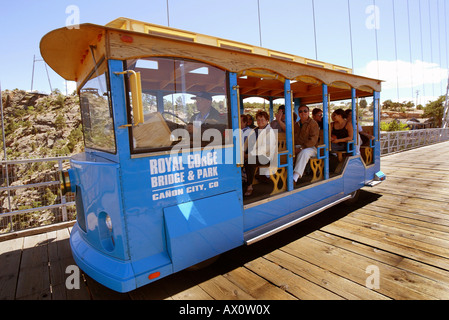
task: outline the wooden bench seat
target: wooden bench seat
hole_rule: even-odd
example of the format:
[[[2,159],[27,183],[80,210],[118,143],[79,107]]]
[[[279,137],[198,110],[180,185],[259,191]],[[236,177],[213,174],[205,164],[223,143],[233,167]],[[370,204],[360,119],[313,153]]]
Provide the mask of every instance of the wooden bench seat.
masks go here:
[[[261,166],[257,168],[252,184],[257,184],[258,182],[256,178],[257,173],[259,170],[259,168],[269,168],[269,178],[273,183],[273,189],[270,195],[273,195],[287,190],[287,172],[286,167],[282,167],[272,168],[268,166]],[[277,137],[278,149],[278,153],[287,151],[286,142],[286,137],[285,133],[279,132]],[[287,155],[281,155],[278,160],[282,165],[287,163]]]
[[[368,146],[361,146],[360,152],[363,159],[366,165],[369,165],[373,163],[373,148],[372,148]]]

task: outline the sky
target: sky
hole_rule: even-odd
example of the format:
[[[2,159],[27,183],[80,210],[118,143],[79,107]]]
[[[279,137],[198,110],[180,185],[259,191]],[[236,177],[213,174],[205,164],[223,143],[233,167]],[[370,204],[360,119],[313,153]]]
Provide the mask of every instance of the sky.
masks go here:
[[[2,90],[17,88],[30,91],[34,66],[33,90],[48,92],[57,88],[64,93],[73,93],[73,83],[69,83],[66,91],[66,82],[41,60],[39,45],[41,38],[49,31],[75,23],[91,23],[103,25],[119,17],[124,17],[237,41],[352,68],[355,74],[381,79],[385,81],[382,86],[381,100],[408,101],[424,105],[429,101],[445,94],[448,81],[448,31],[449,1],[445,0],[228,0],[79,0],[18,0],[12,1],[0,0],[0,83]]]

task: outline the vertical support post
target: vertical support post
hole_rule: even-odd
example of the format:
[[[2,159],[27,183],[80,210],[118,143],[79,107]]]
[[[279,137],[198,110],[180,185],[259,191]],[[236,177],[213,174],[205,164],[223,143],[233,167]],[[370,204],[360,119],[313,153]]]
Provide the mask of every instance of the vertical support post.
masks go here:
[[[284,83],[285,114],[286,116],[285,122],[286,124],[286,143],[288,152],[287,161],[287,190],[291,192],[294,188],[293,181],[293,134],[292,130],[293,126],[292,125],[292,98],[291,100],[292,95],[291,91],[290,80],[286,79]]]
[[[274,110],[273,97],[269,97],[269,111],[270,121],[273,121],[274,119]]]
[[[356,90],[355,88],[351,88],[351,98],[352,118],[353,134],[354,146],[353,150],[352,155],[355,155],[359,153],[359,142],[358,123],[358,119],[356,103]]]
[[[373,117],[374,125],[373,132],[375,139],[374,150],[373,155],[373,161],[375,164],[379,164],[380,156],[380,104],[379,106],[380,100],[380,92],[374,91],[373,98]]]
[[[5,169],[6,181],[7,190],[8,196],[7,194],[8,200],[8,209],[10,213],[12,211],[11,200],[11,196],[9,186],[10,186],[9,179],[9,175],[8,160],[7,156],[6,139],[5,135],[4,118],[3,106],[2,102],[2,98],[1,83],[0,84],[0,101],[1,119],[2,131],[3,145]],[[10,232],[14,232],[13,225],[12,216],[9,216],[10,224]]]
[[[114,121],[114,127],[116,139],[116,148],[121,151],[117,153],[118,158],[126,162],[130,157],[130,142],[129,137],[131,129],[121,129],[120,126],[128,124],[126,95],[129,94],[125,89],[123,74],[116,74],[124,71],[123,68],[123,62],[119,60],[108,60],[109,72],[109,76],[111,96],[112,110]]]
[[[328,101],[328,87],[326,84],[322,84],[323,107],[323,134],[325,147],[324,168],[324,178],[325,180],[329,179],[329,151],[330,147],[329,134],[329,130]]]
[[[158,112],[163,113],[164,111],[164,98],[163,100],[164,93],[161,91],[157,91],[156,95],[157,107]]]
[[[61,190],[61,203],[63,206],[61,207],[62,211],[62,219],[63,221],[67,221],[68,220],[66,203],[66,198],[64,193],[63,195]],[[60,173],[61,171],[62,173],[63,169],[62,159],[58,159],[58,169]]]
[[[36,58],[35,60],[35,55],[33,55],[33,63],[32,72],[31,87],[31,93],[33,90],[34,76],[35,64]]]
[[[242,145],[243,147],[242,138],[240,127],[240,113],[242,110],[239,106],[241,100],[239,101],[238,87],[237,82],[237,74],[231,71],[229,74],[230,102],[231,108],[231,120],[233,132],[233,140],[235,156],[236,164],[238,166],[243,166],[244,160]]]

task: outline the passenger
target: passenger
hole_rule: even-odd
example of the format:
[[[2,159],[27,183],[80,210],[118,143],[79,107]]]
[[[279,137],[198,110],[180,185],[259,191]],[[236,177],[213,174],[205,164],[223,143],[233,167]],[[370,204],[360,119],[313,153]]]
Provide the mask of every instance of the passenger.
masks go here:
[[[280,105],[276,114],[276,119],[271,122],[271,127],[278,130],[278,132],[286,132],[285,115],[285,105]]]
[[[316,146],[318,142],[319,134],[319,126],[316,121],[309,116],[309,108],[305,105],[301,105],[298,111],[300,119],[298,123],[295,123],[294,135],[295,141],[295,145],[296,161],[293,174],[293,179],[296,183],[302,176],[304,172],[306,166],[310,158],[316,156],[317,152]]]
[[[252,115],[248,114],[247,113],[248,121],[248,126],[252,129],[256,128],[256,126],[254,124],[254,120]]]
[[[247,175],[246,190],[243,196],[250,196],[253,191],[252,183],[257,167],[269,165],[276,165],[274,160],[277,158],[277,140],[276,131],[272,129],[269,123],[269,116],[267,112],[263,111],[259,111],[256,115],[256,119],[258,126],[256,129],[252,130],[251,134],[248,138],[248,153],[245,157],[244,167]]]
[[[331,129],[331,151],[346,151],[347,147],[346,148],[347,142],[353,140],[353,131],[352,122],[347,120],[345,112],[343,109],[338,109],[333,112],[331,116],[332,120]]]
[[[188,130],[191,134],[193,131],[193,127],[200,127],[204,130],[211,128],[224,129],[227,124],[227,118],[225,115],[221,115],[216,109],[212,107],[212,95],[206,92],[202,92],[190,99],[196,100],[196,104],[198,112],[192,116],[188,125]]]
[[[312,118],[318,123],[320,130],[323,130],[323,112],[322,110],[318,108],[314,108],[312,111]]]
[[[242,136],[244,148],[245,154],[247,151],[247,139],[250,134],[252,130],[248,125],[248,115],[247,115],[244,114],[240,115],[241,120]]]

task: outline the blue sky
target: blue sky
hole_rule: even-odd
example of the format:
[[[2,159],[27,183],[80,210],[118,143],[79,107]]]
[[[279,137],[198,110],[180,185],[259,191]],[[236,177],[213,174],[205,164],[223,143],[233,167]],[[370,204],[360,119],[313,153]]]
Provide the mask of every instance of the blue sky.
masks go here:
[[[259,0],[261,29],[259,34],[258,0],[168,0],[169,15],[167,17],[167,0],[130,0],[126,1],[110,0],[20,0],[10,1],[0,0],[2,11],[0,25],[2,44],[0,52],[0,81],[2,90],[16,88],[30,90],[34,55],[40,60],[39,44],[41,37],[51,30],[65,26],[73,11],[67,11],[68,6],[75,5],[79,10],[80,23],[93,23],[102,25],[121,16],[158,24],[177,28],[257,45],[280,51],[354,68],[354,73],[384,80],[381,99],[410,100],[416,101],[416,91],[418,90],[418,103],[424,103],[446,92],[448,73],[448,23],[444,20],[448,16],[449,4],[444,0]],[[50,90],[44,63],[36,61],[33,89],[46,92]],[[51,86],[65,92],[65,81],[49,68]],[[315,14],[315,31],[314,22],[313,7]]]

